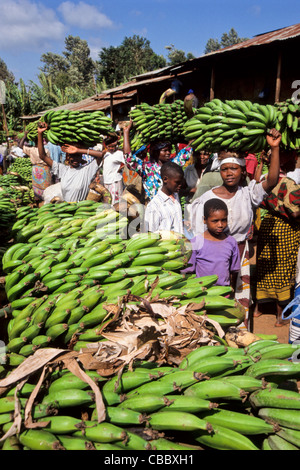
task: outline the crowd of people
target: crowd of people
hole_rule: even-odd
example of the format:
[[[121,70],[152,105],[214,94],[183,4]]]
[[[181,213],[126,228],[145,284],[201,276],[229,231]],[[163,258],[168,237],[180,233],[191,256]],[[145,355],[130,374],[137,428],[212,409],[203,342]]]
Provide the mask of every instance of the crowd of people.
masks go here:
[[[243,152],[223,151],[216,153],[195,150],[192,143],[175,145],[165,141],[143,146],[135,152],[131,150],[130,133],[132,122],[122,128],[122,148],[119,133],[104,139],[101,144],[93,148],[83,148],[73,145],[52,146],[45,139],[46,123],[38,127],[38,140],[35,146],[26,145],[27,134],[18,144],[19,151],[30,157],[33,164],[33,183],[37,199],[45,202],[48,190],[52,196],[57,193],[63,201],[73,202],[86,199],[92,182],[98,179],[110,193],[112,206],[119,202],[126,188],[133,189],[144,208],[140,229],[148,232],[172,231],[184,236],[191,242],[192,254],[186,273],[195,273],[197,277],[212,274],[218,275],[218,284],[232,286],[235,297],[246,310],[244,327],[249,329],[250,311],[256,317],[264,313],[267,307],[276,317],[276,327],[286,324],[281,313],[293,298],[295,287],[295,277],[300,240],[300,166],[297,151],[281,151],[281,134],[273,128],[266,137],[268,152],[264,151],[259,155]],[[250,266],[253,246],[257,247],[255,281]]]

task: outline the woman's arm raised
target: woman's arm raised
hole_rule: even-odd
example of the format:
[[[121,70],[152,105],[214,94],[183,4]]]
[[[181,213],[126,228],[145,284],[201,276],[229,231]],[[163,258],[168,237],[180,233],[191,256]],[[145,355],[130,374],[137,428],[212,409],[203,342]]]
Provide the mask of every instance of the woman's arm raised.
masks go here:
[[[267,142],[271,148],[271,152],[269,169],[266,180],[261,183],[265,191],[267,192],[274,188],[277,185],[279,176],[280,168],[280,148],[281,136],[280,132],[275,129],[272,129],[267,136]]]

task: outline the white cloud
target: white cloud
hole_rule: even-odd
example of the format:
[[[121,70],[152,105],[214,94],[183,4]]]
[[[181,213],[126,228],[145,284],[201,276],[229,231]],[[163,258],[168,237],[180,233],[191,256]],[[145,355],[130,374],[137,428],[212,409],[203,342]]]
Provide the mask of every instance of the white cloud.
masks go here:
[[[4,51],[22,51],[31,49],[34,50],[40,50],[50,44],[50,41],[63,39],[65,34],[65,26],[58,19],[54,10],[46,7],[42,4],[27,0],[14,0],[10,1],[4,0],[0,0],[0,10],[1,14],[0,19],[0,48]]]
[[[70,1],[62,2],[58,9],[58,10],[62,15],[66,23],[73,26],[76,26],[83,29],[106,28],[112,27],[113,23],[106,15],[102,13],[94,6],[88,4],[82,1],[75,3]]]
[[[260,5],[253,5],[250,9],[250,13],[256,17],[259,17],[261,15],[261,11],[262,9]]]

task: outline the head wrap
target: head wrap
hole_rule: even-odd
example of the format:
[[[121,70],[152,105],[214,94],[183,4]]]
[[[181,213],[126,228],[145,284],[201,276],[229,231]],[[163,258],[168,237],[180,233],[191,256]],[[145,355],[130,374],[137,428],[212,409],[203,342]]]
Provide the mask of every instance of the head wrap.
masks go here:
[[[221,166],[226,163],[231,163],[236,164],[240,166],[246,166],[246,160],[244,158],[230,157],[226,157],[220,161],[220,166]]]
[[[135,152],[135,155],[137,155],[147,149],[147,146],[143,145]]]

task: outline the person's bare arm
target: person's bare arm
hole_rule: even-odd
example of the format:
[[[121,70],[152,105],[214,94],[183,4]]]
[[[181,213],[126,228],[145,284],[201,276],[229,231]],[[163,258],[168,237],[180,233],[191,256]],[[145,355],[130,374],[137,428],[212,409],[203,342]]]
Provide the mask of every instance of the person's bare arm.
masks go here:
[[[85,155],[87,154],[92,156],[96,158],[98,164],[99,166],[102,160],[102,159],[106,152],[105,150],[101,151],[98,151],[93,149],[78,147],[74,145],[65,144],[61,146],[62,151],[69,154],[78,154]]]
[[[130,121],[128,125],[123,127],[123,152],[124,154],[128,154],[131,153],[130,136],[130,131],[132,127],[132,121]]]
[[[53,160],[48,156],[45,150],[43,140],[43,135],[44,133],[47,129],[47,124],[43,122],[40,122],[37,129],[38,133],[38,148],[39,158],[42,160],[51,168],[53,164]]]
[[[259,183],[261,179],[263,168],[264,164],[266,160],[265,159],[265,151],[263,150],[260,155],[260,163],[257,167],[255,171],[255,173],[254,178],[257,183]]]
[[[280,132],[273,128],[267,136],[267,142],[271,148],[271,152],[269,169],[266,180],[262,182],[263,189],[267,192],[274,188],[278,182],[279,175],[280,169],[280,148],[281,136]]]
[[[18,145],[19,148],[23,149],[23,147],[28,135],[28,131],[26,129],[24,133],[24,134],[20,141]]]

